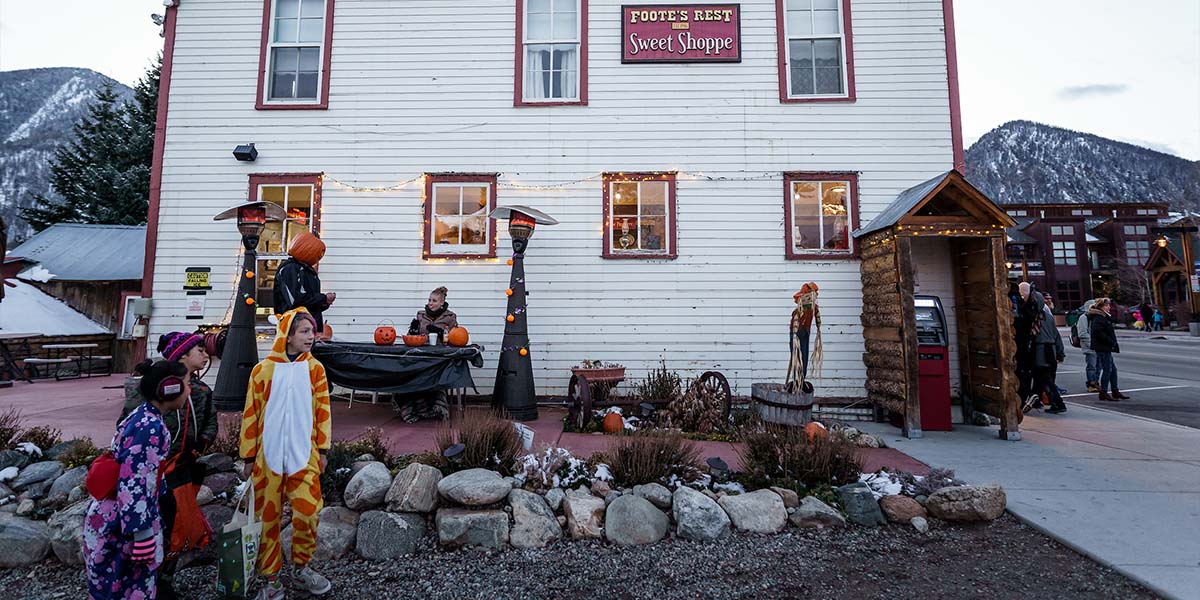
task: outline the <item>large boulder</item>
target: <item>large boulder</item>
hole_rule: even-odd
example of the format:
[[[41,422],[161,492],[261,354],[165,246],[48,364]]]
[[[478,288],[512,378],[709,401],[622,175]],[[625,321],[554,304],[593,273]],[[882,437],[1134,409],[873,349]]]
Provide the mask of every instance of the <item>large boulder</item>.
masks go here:
[[[317,529],[317,544],[312,559],[319,561],[331,560],[343,557],[354,549],[357,536],[357,527],[360,520],[360,514],[342,506],[331,506],[323,509],[319,514],[319,521]],[[290,523],[281,533],[281,541],[287,561],[291,561],[291,548],[293,537],[293,527]]]
[[[859,525],[872,526],[886,524],[887,522],[871,489],[864,483],[857,482],[839,487],[837,490],[848,520]]]
[[[63,474],[63,468],[61,463],[52,460],[34,463],[22,469],[16,478],[9,484],[11,488],[17,491],[21,491],[30,486],[45,481],[52,481]]]
[[[943,488],[930,495],[926,502],[925,507],[932,516],[949,521],[975,521],[994,520],[1002,515],[1006,507],[1006,495],[1001,486],[993,484],[977,486],[956,486]]]
[[[28,566],[42,561],[51,552],[51,545],[48,525],[44,522],[31,520],[6,514],[0,514],[0,568],[11,568]]]
[[[668,516],[648,500],[638,495],[622,495],[610,503],[606,510],[605,519],[605,534],[608,540],[619,545],[640,545],[654,543],[664,538],[669,528]]]
[[[201,506],[200,510],[214,532],[218,532],[231,521],[234,513],[233,509],[222,504],[216,503]]]
[[[392,513],[381,511],[369,511],[361,515],[356,534],[356,550],[359,555],[369,560],[389,560],[415,553],[419,540],[426,534],[426,523],[424,517],[409,513]]]
[[[601,538],[603,533],[604,521],[606,506],[603,500],[586,492],[570,491],[565,496],[562,502],[563,513],[566,518],[566,528],[570,537],[575,539],[592,538]]]
[[[31,461],[30,455],[16,450],[6,450],[0,453],[0,470],[10,467],[14,467],[21,469],[28,465]]]
[[[543,497],[535,493],[520,489],[512,489],[508,498],[512,511],[513,523],[510,533],[510,544],[517,548],[540,548],[562,538],[562,529]]]
[[[744,494],[727,495],[719,499],[719,503],[729,516],[734,527],[740,530],[756,533],[776,533],[786,526],[788,516],[782,497],[768,488]]]
[[[203,484],[211,489],[214,495],[220,495],[224,493],[230,493],[241,481],[236,473],[228,472],[222,472],[209,475],[204,479]]]
[[[88,470],[87,465],[81,465],[68,470],[55,479],[48,492],[43,504],[47,506],[57,506],[65,503],[68,499],[72,490],[84,484]]]
[[[71,505],[53,514],[47,522],[51,547],[54,554],[62,563],[73,566],[79,566],[84,564],[84,558],[82,552],[82,531],[84,521],[90,501],[82,501]]]
[[[373,508],[383,503],[392,483],[391,475],[387,467],[381,462],[369,462],[353,476],[347,484],[343,496],[346,506],[351,509],[361,511]]]
[[[842,527],[846,525],[846,520],[840,512],[813,496],[807,496],[801,499],[799,506],[789,516],[790,522],[795,526],[803,528],[815,528],[820,529]]]
[[[723,538],[729,535],[731,522],[729,516],[716,500],[690,487],[681,486],[674,493],[672,499],[672,513],[677,526],[677,534],[686,539],[701,541],[709,541]]]
[[[435,467],[419,463],[411,463],[398,473],[386,494],[387,510],[394,512],[432,512],[437,508],[438,500],[438,484],[442,478],[442,473]]]
[[[672,502],[672,495],[669,489],[658,483],[648,483],[650,484],[637,485],[633,487],[632,491],[634,495],[644,498],[660,509],[667,510],[671,508]]]
[[[545,501],[552,511],[558,511],[560,508],[565,497],[565,492],[560,488],[552,488],[546,492],[544,497]]]
[[[770,489],[780,495],[784,502],[786,508],[790,509],[798,507],[800,504],[800,499],[798,493],[795,491],[790,489],[779,487],[770,487]]]
[[[221,453],[207,454],[196,461],[205,467],[207,474],[211,474],[225,472],[231,472],[235,470],[234,459],[228,455]]]
[[[441,496],[451,501],[465,506],[474,507],[486,506],[498,503],[507,497],[512,488],[511,484],[503,479],[498,472],[479,468],[474,468],[457,472],[442,478],[437,484],[438,491]]]
[[[436,516],[436,527],[440,544],[451,548],[468,546],[499,549],[509,541],[509,525],[508,514],[501,510],[476,510],[444,507],[438,510]]]
[[[893,495],[891,496],[885,496],[879,500],[879,504],[880,508],[890,522],[897,523],[910,523],[913,518],[918,517],[927,517],[927,510],[922,505],[912,498],[901,495]]]
[[[57,460],[63,455],[80,445],[87,444],[89,440],[77,439],[73,439],[55,444],[44,451],[42,456],[46,460]]]

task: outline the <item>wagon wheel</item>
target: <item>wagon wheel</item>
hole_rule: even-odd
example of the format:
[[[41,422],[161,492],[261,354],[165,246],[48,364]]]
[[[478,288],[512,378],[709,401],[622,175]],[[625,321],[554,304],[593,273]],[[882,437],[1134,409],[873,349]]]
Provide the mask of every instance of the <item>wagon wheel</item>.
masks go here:
[[[577,388],[579,413],[577,419],[577,428],[582,431],[588,420],[590,420],[592,415],[593,405],[592,387],[585,376],[578,376]]]
[[[715,371],[709,371],[702,374],[698,381],[698,385],[705,386],[719,402],[721,402],[724,420],[728,422],[730,415],[732,398],[731,389],[727,379],[722,373]]]
[[[582,429],[582,417],[581,403],[578,393],[578,375],[572,374],[569,380],[568,387],[568,399],[569,403],[568,414],[569,421],[578,429]]]

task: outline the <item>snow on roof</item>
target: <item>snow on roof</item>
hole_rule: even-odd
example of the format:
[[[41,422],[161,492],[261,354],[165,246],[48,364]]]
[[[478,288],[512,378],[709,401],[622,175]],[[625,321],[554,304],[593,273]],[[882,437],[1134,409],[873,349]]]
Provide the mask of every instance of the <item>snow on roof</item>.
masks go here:
[[[0,305],[0,331],[38,333],[48,336],[56,336],[106,334],[111,332],[59,300],[24,282],[8,280],[14,287],[7,288],[5,296]]]
[[[106,281],[141,280],[143,270],[146,230],[144,226],[95,225],[59,223],[44,230],[9,252],[13,256],[20,256],[31,262],[38,263],[56,279],[62,281]]]

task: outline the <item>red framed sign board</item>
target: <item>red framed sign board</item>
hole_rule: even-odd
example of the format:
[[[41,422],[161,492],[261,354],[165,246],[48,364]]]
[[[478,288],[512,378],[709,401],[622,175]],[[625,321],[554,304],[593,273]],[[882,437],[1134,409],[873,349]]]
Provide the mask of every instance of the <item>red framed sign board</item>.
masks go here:
[[[622,63],[741,62],[740,4],[680,4],[676,5],[622,5]]]

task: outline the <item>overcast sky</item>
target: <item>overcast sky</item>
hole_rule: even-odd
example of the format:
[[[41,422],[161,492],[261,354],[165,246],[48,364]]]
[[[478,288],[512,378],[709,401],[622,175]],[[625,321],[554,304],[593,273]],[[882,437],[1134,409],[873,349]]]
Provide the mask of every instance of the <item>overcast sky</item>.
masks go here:
[[[989,130],[1009,120],[1028,119],[1136,143],[1200,161],[1200,0],[955,0],[964,133],[968,145]],[[148,15],[162,11],[161,0],[0,0],[0,70],[56,66],[88,67],[131,85],[138,79],[162,44]]]

